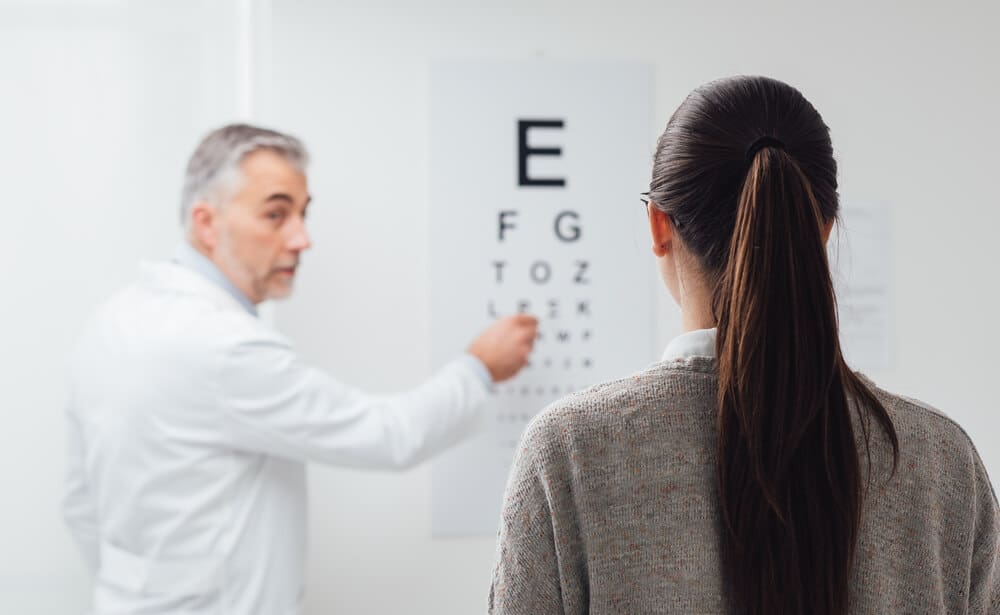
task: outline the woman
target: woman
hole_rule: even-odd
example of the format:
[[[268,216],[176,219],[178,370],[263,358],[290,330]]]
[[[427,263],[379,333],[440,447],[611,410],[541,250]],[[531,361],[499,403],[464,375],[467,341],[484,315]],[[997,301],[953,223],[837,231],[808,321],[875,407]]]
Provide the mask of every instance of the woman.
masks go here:
[[[548,613],[986,613],[1000,610],[997,501],[979,455],[960,427],[927,405],[882,391],[846,366],[839,347],[836,304],[824,246],[838,213],[836,169],[828,127],[800,91],[762,76],[719,79],[694,91],[674,113],[658,143],[648,199],[649,225],[663,280],[681,309],[685,333],[669,345],[662,362],[632,377],[598,386],[555,403],[530,424],[517,453],[505,499],[490,604],[490,612],[541,615]]]

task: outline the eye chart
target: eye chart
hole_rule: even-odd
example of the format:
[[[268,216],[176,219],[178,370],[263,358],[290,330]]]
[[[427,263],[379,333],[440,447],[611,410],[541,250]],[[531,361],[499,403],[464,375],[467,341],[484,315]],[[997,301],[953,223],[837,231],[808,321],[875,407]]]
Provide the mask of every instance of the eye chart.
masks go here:
[[[655,361],[652,295],[656,282],[644,210],[637,196],[647,187],[655,134],[651,127],[651,87],[648,66],[616,63],[556,63],[444,62],[431,69],[430,175],[432,352],[435,367],[451,359],[497,317],[523,311],[539,317],[539,334],[529,365],[516,378],[499,384],[490,402],[482,434],[445,453],[433,463],[432,529],[435,536],[495,534],[512,455],[526,424],[548,404],[572,392],[637,371]]]

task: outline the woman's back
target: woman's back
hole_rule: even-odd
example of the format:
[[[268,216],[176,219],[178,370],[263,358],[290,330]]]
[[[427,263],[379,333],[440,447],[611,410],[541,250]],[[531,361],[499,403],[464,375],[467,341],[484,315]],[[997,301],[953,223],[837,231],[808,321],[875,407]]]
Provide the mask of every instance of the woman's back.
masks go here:
[[[719,613],[734,612],[721,561],[723,534],[717,483],[717,366],[710,357],[681,357],[664,361],[635,376],[602,385],[557,402],[535,419],[524,436],[511,474],[501,523],[498,558],[490,599],[491,613]],[[961,428],[937,410],[872,387],[892,419],[899,441],[899,462],[894,475],[892,446],[876,426],[870,429],[872,484],[864,493],[850,589],[851,613],[988,613],[1000,608],[997,501],[977,452]],[[863,478],[869,467],[861,424],[856,429]]]
[[[537,614],[549,612],[737,612],[747,615],[842,615],[849,612],[988,612],[999,600],[997,502],[980,460],[962,429],[927,407],[881,392],[849,368],[840,349],[837,303],[825,245],[838,218],[837,167],[829,128],[813,105],[795,87],[767,77],[741,76],[716,80],[694,90],[675,111],[657,142],[646,200],[652,246],[664,284],[678,304],[685,335],[671,343],[664,363],[642,374],[571,397],[547,410],[526,432],[506,496],[492,601],[495,612]]]

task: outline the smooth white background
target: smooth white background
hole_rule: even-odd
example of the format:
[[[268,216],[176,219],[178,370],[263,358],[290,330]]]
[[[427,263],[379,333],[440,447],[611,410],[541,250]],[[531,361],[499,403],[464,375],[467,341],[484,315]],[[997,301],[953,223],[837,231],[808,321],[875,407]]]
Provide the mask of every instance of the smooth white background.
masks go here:
[[[245,114],[240,30],[232,21],[237,2],[173,1],[169,2],[0,2],[0,136],[0,184],[3,196],[0,255],[4,288],[0,321],[3,426],[0,430],[0,614],[80,614],[88,603],[89,577],[61,521],[59,507],[64,460],[63,403],[67,352],[95,305],[136,275],[138,260],[166,256],[179,239],[179,195],[185,161],[197,139],[211,127]]]
[[[296,341],[303,354],[349,382],[379,391],[412,386],[430,373],[428,270],[428,67],[431,59],[617,59],[650,62],[654,67],[654,124],[648,147],[688,90],[712,78],[737,73],[765,73],[792,82],[816,104],[833,130],[845,199],[889,204],[893,238],[890,267],[893,287],[891,367],[870,374],[884,386],[939,405],[962,423],[978,445],[994,478],[1000,475],[1000,451],[992,447],[999,423],[995,390],[1000,334],[994,239],[1000,216],[995,177],[1000,161],[996,100],[1000,97],[1000,7],[994,2],[729,2],[707,6],[703,2],[435,1],[162,1],[4,2],[0,5],[0,135],[0,174],[5,202],[0,226],[2,378],[4,420],[0,435],[0,612],[32,615],[81,612],[90,583],[57,516],[63,459],[62,388],[65,353],[90,309],[133,276],[138,259],[164,256],[179,237],[176,208],[184,161],[200,135],[221,122],[249,117],[302,136],[313,150],[311,228],[316,248],[306,256],[296,296],[275,309],[276,325]],[[463,615],[483,611],[494,551],[492,538],[433,541],[429,538],[430,472],[428,465],[398,476],[313,467],[308,613],[414,613]],[[676,332],[677,314],[653,278],[657,301],[656,343],[662,345]]]

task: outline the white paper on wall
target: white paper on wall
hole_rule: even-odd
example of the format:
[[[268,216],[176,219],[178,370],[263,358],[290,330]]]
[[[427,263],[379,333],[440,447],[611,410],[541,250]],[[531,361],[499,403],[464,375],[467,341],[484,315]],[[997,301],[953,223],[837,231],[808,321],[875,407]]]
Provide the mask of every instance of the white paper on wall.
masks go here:
[[[841,341],[845,358],[853,369],[865,370],[889,368],[891,361],[890,324],[891,292],[891,240],[889,211],[886,206],[875,203],[848,203],[842,204],[840,228],[831,236],[828,247],[838,300]]]
[[[432,527],[434,535],[495,535],[506,480],[515,447],[527,422],[549,403],[573,391],[639,370],[656,359],[653,330],[652,263],[643,207],[637,196],[647,187],[652,150],[650,69],[645,65],[615,63],[477,62],[441,62],[431,67],[430,205],[432,349],[434,365],[440,366],[465,348],[473,336],[498,316],[523,311],[540,317],[540,334],[529,367],[511,381],[499,384],[488,409],[485,432],[439,457],[433,464]]]

